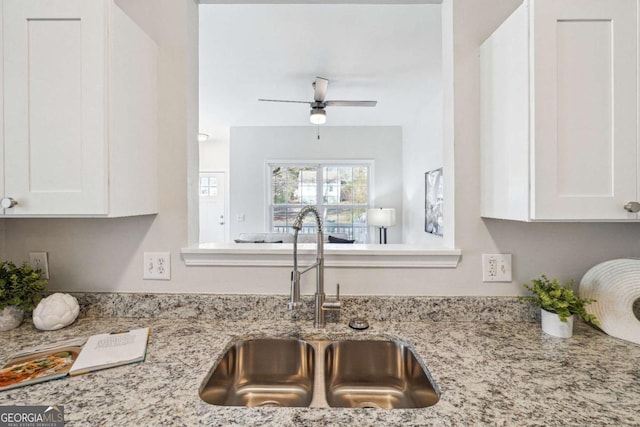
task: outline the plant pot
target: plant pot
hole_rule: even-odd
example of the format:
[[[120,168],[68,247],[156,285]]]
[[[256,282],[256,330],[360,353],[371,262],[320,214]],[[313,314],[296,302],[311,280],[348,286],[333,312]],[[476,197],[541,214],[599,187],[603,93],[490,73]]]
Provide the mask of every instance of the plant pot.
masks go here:
[[[541,309],[541,323],[543,332],[549,335],[562,338],[570,338],[573,333],[573,325],[574,315],[568,317],[566,322],[562,322],[557,314]]]
[[[0,311],[0,331],[7,331],[13,329],[17,327],[22,323],[24,315],[24,311],[15,306],[8,306],[1,310]]]

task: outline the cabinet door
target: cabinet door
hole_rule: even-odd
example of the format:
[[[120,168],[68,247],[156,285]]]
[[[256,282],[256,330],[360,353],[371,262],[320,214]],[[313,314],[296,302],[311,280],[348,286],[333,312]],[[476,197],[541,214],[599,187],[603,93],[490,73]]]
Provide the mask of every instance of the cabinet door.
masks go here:
[[[6,215],[54,215],[105,214],[107,210],[106,178],[106,109],[105,60],[106,56],[105,3],[101,0],[4,0],[4,45],[5,181],[4,196],[18,200],[18,205],[5,211]]]
[[[624,204],[637,198],[637,73],[637,0],[583,0],[577,1],[535,0],[531,9],[533,29],[531,33],[533,50],[533,116],[532,139],[534,143],[531,167],[535,177],[533,184],[531,214],[532,219],[620,220],[637,218],[623,209]]]

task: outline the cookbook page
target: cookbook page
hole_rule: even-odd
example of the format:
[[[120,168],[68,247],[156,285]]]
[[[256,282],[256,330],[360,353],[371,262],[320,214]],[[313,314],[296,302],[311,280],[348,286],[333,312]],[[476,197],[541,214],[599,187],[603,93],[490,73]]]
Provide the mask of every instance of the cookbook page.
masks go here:
[[[0,391],[2,391],[55,379],[66,376],[80,353],[82,344],[86,340],[82,339],[40,347],[24,351],[19,354],[12,356],[6,364],[0,368]]]
[[[149,333],[149,328],[138,329],[113,333],[94,335],[89,337],[80,354],[70,370],[70,375],[76,375],[92,371],[130,363],[142,361],[145,360],[147,344]]]

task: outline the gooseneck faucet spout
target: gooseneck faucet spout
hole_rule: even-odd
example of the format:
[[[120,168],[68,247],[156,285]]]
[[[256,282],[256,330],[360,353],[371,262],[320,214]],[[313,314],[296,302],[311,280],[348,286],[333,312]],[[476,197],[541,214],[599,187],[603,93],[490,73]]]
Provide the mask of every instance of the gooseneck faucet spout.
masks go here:
[[[336,310],[340,309],[339,295],[336,300],[326,301],[326,296],[324,290],[324,241],[322,220],[320,214],[315,206],[305,206],[298,214],[295,219],[293,225],[294,232],[293,249],[293,269],[291,273],[291,289],[290,302],[288,303],[289,309],[296,309],[300,307],[300,279],[301,275],[315,268],[316,272],[315,316],[314,325],[317,328],[322,328],[326,325],[324,311],[329,310]],[[302,223],[305,216],[311,212],[315,218],[317,226],[316,253],[316,262],[308,267],[298,270],[297,249],[298,234],[302,227]]]

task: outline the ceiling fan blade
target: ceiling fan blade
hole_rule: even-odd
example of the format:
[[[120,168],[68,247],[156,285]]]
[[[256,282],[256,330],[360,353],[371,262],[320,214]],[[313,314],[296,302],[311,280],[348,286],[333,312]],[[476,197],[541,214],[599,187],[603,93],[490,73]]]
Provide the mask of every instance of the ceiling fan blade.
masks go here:
[[[316,77],[314,84],[314,100],[317,102],[321,102],[325,99],[329,81],[326,78]]]
[[[354,107],[374,107],[377,105],[377,101],[356,101],[336,100],[332,100],[328,101],[325,101],[325,105],[328,106]]]
[[[269,99],[259,98],[258,101],[269,102],[288,102],[294,104],[309,104],[309,105],[313,104],[313,102],[305,101],[291,101],[287,99]]]
[[[276,102],[291,103],[295,103],[312,104],[312,102],[304,101],[285,100],[269,99],[258,99],[258,101],[269,102]]]

